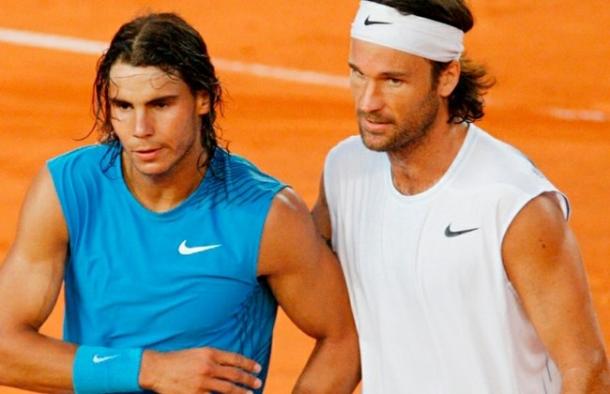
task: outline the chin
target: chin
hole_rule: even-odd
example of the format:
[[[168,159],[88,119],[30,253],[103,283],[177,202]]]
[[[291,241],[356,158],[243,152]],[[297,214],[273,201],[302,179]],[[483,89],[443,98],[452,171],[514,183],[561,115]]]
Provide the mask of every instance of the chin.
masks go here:
[[[378,135],[372,135],[368,133],[361,131],[361,138],[365,146],[370,150],[380,152],[386,152],[389,147],[389,143],[386,138]]]
[[[163,166],[158,163],[147,163],[136,166],[137,172],[144,176],[152,177],[156,177],[161,176],[167,173],[168,169],[164,166]]]
[[[384,152],[387,150],[385,146],[386,145],[375,144],[367,143],[365,140],[364,143],[365,147],[369,149],[370,150],[377,152]]]

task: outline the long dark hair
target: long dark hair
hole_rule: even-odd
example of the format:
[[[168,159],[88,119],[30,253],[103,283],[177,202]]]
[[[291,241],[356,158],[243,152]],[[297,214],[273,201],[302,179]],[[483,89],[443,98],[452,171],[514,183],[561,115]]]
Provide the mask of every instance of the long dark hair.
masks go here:
[[[461,72],[457,86],[448,98],[449,122],[455,123],[470,122],[480,119],[484,116],[484,102],[483,97],[489,88],[495,84],[495,80],[489,76],[485,67],[474,62],[463,54],[460,60]],[[389,6],[406,15],[411,14],[440,22],[456,27],[465,33],[471,30],[474,25],[474,18],[469,8],[463,0],[373,0],[371,1]],[[441,73],[450,63],[430,61],[432,65],[432,83],[436,84]]]
[[[117,62],[123,62],[133,66],[154,66],[179,77],[188,85],[192,93],[205,92],[209,98],[210,108],[208,113],[202,116],[201,129],[201,141],[207,156],[204,166],[209,163],[218,144],[218,138],[215,127],[217,111],[221,111],[222,98],[222,90],[209,56],[206,45],[200,34],[181,17],[172,13],[156,13],[137,18],[121,26],[113,38],[107,51],[102,55],[97,64],[97,71],[95,80],[92,106],[95,118],[94,128],[100,132],[100,143],[121,146],[111,124],[110,101],[108,96],[110,68]]]

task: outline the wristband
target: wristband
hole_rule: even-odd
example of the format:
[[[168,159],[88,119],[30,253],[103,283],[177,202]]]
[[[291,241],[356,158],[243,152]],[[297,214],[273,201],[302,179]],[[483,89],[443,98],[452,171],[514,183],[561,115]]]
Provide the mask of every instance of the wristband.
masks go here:
[[[73,387],[76,394],[95,394],[108,393],[141,391],[139,384],[139,375],[142,356],[142,349],[138,348],[128,349],[118,349],[88,346],[80,346],[76,352],[73,365]]]

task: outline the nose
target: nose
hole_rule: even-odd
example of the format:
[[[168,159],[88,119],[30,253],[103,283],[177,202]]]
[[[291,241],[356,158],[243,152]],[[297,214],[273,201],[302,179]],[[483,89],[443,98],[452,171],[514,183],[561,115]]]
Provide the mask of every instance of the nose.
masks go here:
[[[381,109],[384,105],[383,100],[382,93],[380,90],[380,84],[370,78],[362,87],[362,90],[358,99],[358,110],[362,112],[367,113],[375,112]]]
[[[152,134],[153,132],[152,122],[151,121],[150,116],[146,110],[147,109],[135,110],[135,122],[133,131],[133,135],[140,138],[148,136]]]

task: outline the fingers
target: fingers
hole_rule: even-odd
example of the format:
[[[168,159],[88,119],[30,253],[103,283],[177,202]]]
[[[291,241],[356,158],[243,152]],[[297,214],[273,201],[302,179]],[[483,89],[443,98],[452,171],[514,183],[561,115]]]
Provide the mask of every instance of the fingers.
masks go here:
[[[264,383],[255,375],[261,371],[261,366],[254,361],[241,355],[212,348],[197,348],[159,354],[156,367],[150,371],[156,371],[154,383],[146,387],[161,394],[174,393],[203,393],[240,394],[252,394],[253,390],[260,389]]]
[[[220,365],[215,368],[214,375],[218,378],[227,381],[227,383],[231,382],[231,384],[239,384],[250,388],[257,389],[261,387],[262,381],[257,377],[238,368],[232,367],[222,366]]]
[[[207,365],[205,374],[214,379],[210,384],[210,388],[215,392],[226,394],[250,394],[253,392],[247,389],[259,389],[262,385],[262,381],[254,375],[260,372],[262,368],[257,362],[239,354],[211,348],[202,349],[211,363]]]
[[[212,352],[213,361],[221,365],[233,367],[241,369],[247,372],[256,374],[260,372],[262,368],[259,364],[254,361],[239,354],[235,353],[227,352],[215,349],[210,349]]]

